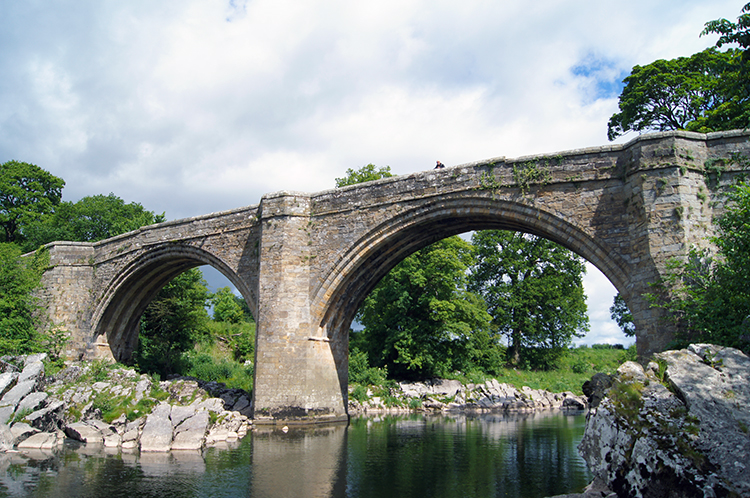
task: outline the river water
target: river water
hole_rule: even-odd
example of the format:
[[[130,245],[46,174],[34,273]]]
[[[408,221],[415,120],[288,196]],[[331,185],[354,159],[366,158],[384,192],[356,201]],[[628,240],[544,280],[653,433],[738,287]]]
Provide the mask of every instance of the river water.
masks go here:
[[[70,443],[56,453],[0,454],[0,497],[100,497],[104,498],[177,497],[270,497],[392,497],[543,497],[580,491],[592,478],[576,449],[583,433],[585,418],[583,413],[537,412],[525,414],[491,415],[423,416],[419,415],[354,418],[350,424],[306,429],[257,429],[235,445],[207,449],[202,452],[130,453]]]

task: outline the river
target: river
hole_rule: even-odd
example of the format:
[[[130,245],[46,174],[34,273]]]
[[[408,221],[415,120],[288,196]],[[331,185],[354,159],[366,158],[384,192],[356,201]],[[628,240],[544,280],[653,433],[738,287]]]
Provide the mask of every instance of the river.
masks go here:
[[[202,452],[132,453],[69,443],[60,451],[54,453],[0,454],[0,497],[99,497],[103,498],[180,497],[252,497],[257,498],[354,497],[512,497],[537,498],[580,491],[592,478],[576,449],[582,436],[585,423],[585,414],[542,411],[524,414],[432,416],[413,415],[352,418],[351,424],[303,429],[257,429],[241,441],[231,446],[210,448]]]

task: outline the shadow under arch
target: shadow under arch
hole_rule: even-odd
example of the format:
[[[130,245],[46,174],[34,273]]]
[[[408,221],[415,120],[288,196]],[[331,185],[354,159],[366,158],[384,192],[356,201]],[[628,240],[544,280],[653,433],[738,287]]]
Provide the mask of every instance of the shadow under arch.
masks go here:
[[[330,340],[341,383],[342,393],[346,393],[348,378],[348,330],[362,301],[381,279],[398,263],[414,252],[444,238],[469,231],[492,229],[512,230],[537,235],[551,240],[571,250],[597,267],[620,292],[628,286],[629,265],[624,258],[596,240],[582,229],[565,220],[542,209],[511,200],[492,199],[482,196],[457,195],[438,200],[404,212],[372,229],[349,248],[315,291],[313,305],[321,319],[320,326]]]
[[[139,256],[127,264],[110,282],[93,316],[92,325],[94,344],[102,345],[107,344],[113,358],[117,361],[129,361],[137,344],[141,316],[148,305],[165,285],[178,275],[194,267],[209,265],[215,268],[231,281],[243,296],[254,316],[257,310],[257,303],[253,298],[254,294],[229,266],[212,254],[202,249],[192,246],[172,243],[168,245],[162,245]]]

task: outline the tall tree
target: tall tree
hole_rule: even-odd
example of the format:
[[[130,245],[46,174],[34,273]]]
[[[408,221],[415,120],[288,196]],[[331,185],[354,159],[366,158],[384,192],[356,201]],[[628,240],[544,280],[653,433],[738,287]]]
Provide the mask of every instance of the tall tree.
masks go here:
[[[747,3],[741,10],[742,14],[738,17],[738,21],[735,23],[723,18],[707,22],[701,35],[711,34],[712,33],[721,35],[715,44],[719,48],[726,44],[737,44],[744,50],[743,59],[746,62],[750,62],[750,52],[747,51],[750,47],[750,3]]]
[[[54,213],[36,220],[23,229],[26,237],[25,248],[30,250],[52,241],[63,240],[85,242],[94,242],[115,236],[148,225],[165,221],[164,213],[159,215],[145,209],[141,204],[133,202],[126,205],[125,201],[111,192],[109,195],[97,195],[85,197],[76,202],[62,202],[54,209]]]
[[[444,375],[456,369],[470,368],[472,360],[470,353],[472,340],[476,334],[486,333],[490,320],[481,298],[467,290],[467,271],[473,260],[472,249],[468,242],[456,236],[441,240],[409,256],[392,269],[368,296],[359,310],[358,319],[366,327],[357,345],[367,351],[371,363],[378,367],[387,366],[389,374],[397,378],[423,378]]]
[[[509,345],[508,356],[510,361],[517,364],[524,350],[529,353],[533,350],[540,355],[534,367],[549,367],[556,354],[571,342],[572,338],[582,336],[588,329],[587,305],[582,283],[585,267],[583,261],[573,253],[552,241],[532,235],[500,230],[488,230],[475,233],[472,237],[477,259],[471,269],[469,288],[483,297],[492,320],[492,329],[506,337]]]
[[[618,292],[613,299],[613,304],[609,309],[611,318],[616,322],[626,336],[631,336],[635,335],[635,326],[632,315],[624,300]]]
[[[4,241],[16,243],[22,239],[20,227],[34,221],[44,215],[51,213],[56,205],[60,202],[63,188],[65,184],[64,180],[33,164],[11,160],[0,165],[0,224],[3,228]]]
[[[624,79],[625,86],[619,98],[619,111],[611,117],[608,124],[608,138],[612,140],[629,131],[640,131],[649,130],[660,131],[684,129],[702,132],[723,130],[747,126],[747,98],[737,94],[737,83],[740,78],[740,50],[721,52],[712,47],[689,57],[681,57],[670,60],[658,60],[644,66],[634,66],[630,75]]]

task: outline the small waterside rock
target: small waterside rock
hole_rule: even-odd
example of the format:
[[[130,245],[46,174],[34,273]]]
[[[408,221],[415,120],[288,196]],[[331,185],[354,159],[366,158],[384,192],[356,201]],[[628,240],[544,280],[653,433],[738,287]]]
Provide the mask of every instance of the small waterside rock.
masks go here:
[[[536,390],[525,386],[520,390],[510,384],[500,383],[495,378],[480,384],[464,384],[456,380],[434,379],[424,382],[403,382],[377,396],[370,390],[364,400],[356,400],[350,387],[349,406],[350,413],[417,411],[511,411],[545,409],[585,409],[589,406],[585,397],[576,395],[571,392],[554,393],[544,390]]]
[[[606,483],[619,496],[656,498],[671,497],[750,496],[750,377],[750,358],[735,349],[697,343],[683,350],[659,353],[645,371],[639,364],[629,362],[621,366],[611,388],[599,406],[590,412],[584,437],[578,449],[597,479]]]

